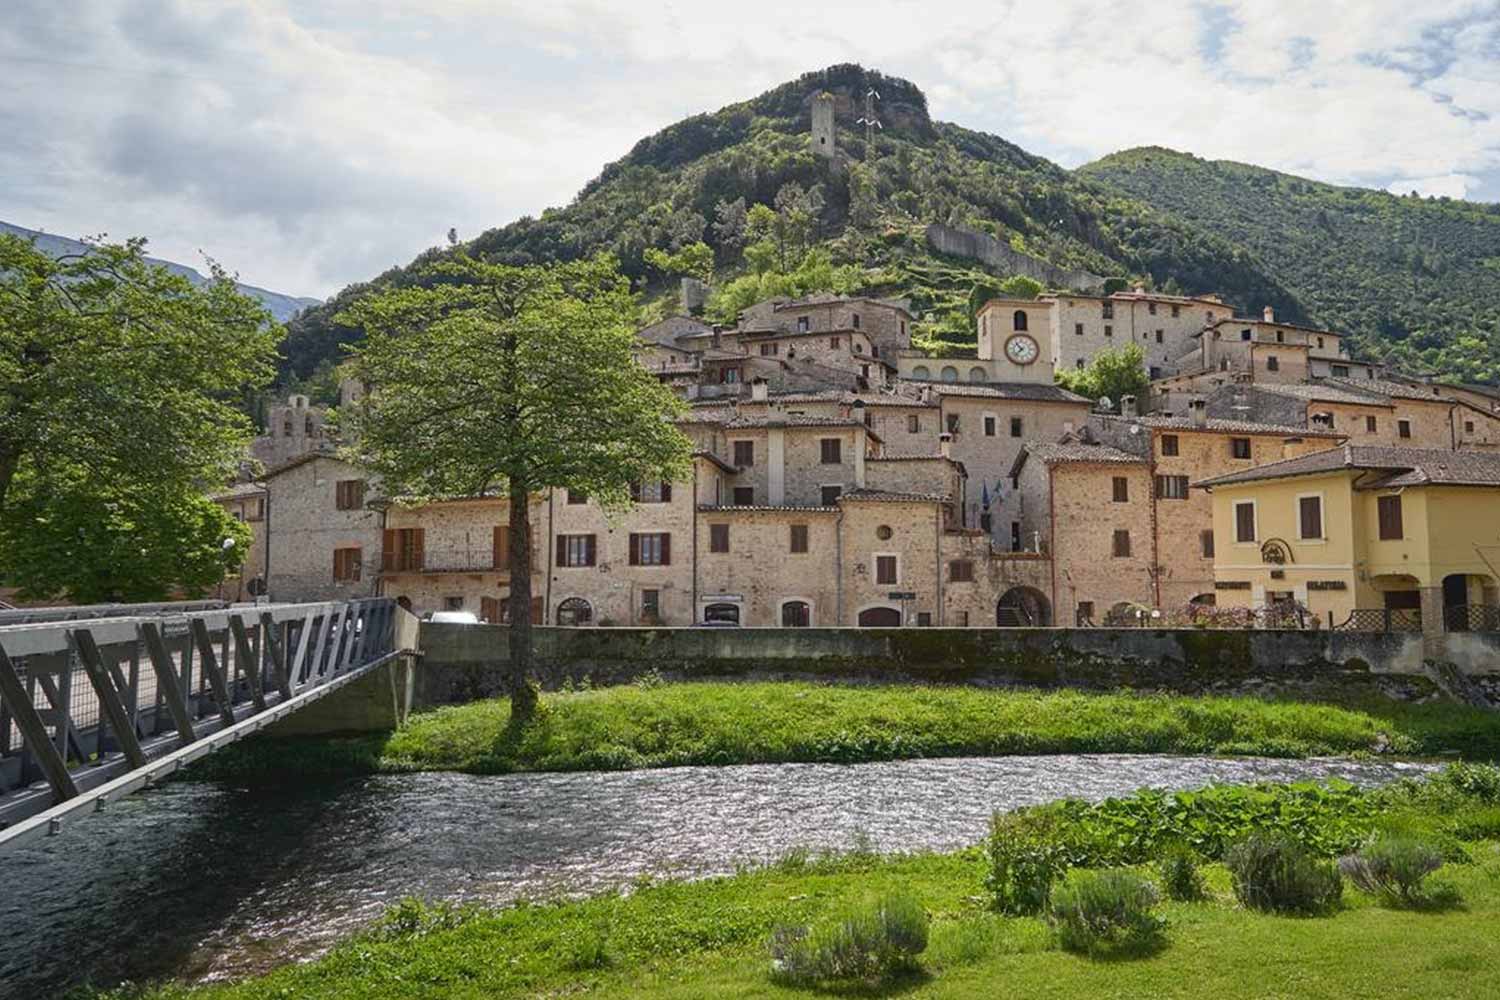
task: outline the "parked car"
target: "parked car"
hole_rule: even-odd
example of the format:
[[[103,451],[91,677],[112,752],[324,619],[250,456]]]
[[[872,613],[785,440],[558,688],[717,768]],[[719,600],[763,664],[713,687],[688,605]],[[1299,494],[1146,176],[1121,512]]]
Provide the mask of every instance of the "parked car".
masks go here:
[[[434,611],[429,620],[435,623],[479,624],[480,620],[474,613],[466,611]]]

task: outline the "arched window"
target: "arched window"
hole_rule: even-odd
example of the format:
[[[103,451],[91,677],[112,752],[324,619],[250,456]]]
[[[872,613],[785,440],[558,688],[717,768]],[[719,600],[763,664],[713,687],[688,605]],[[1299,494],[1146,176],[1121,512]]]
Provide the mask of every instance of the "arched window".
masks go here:
[[[781,626],[788,628],[806,628],[810,626],[811,620],[810,605],[803,601],[791,600],[783,603],[781,610]]]
[[[314,431],[314,422],[311,416],[305,417],[304,426],[304,433],[309,436],[313,435]]]
[[[969,370],[969,381],[972,383],[981,383],[987,380],[987,372],[983,367],[975,366]]]
[[[912,378],[920,380],[930,380],[931,376],[930,370],[925,365],[918,365],[913,368],[912,373]]]
[[[1013,314],[1013,329],[1016,331],[1026,331],[1028,328],[1027,324],[1028,322],[1026,311],[1017,309]]]
[[[283,436],[288,437],[292,436],[293,432],[293,423],[292,418],[288,417],[284,419],[282,428]]]
[[[724,622],[738,624],[740,620],[740,605],[727,603],[708,604],[704,609],[703,620],[707,622]]]
[[[952,366],[944,366],[941,371],[940,375],[942,382],[958,382],[958,372],[956,368]]]
[[[560,626],[579,626],[591,624],[592,619],[592,612],[591,605],[586,601],[580,598],[570,598],[565,600],[559,605],[556,615],[556,624]]]

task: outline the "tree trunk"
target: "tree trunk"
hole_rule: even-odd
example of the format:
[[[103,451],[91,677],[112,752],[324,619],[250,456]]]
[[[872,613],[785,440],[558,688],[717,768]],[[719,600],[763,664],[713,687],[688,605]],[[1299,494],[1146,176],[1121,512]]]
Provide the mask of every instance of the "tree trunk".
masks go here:
[[[528,680],[533,659],[531,619],[532,591],[532,542],[529,513],[529,491],[527,484],[512,477],[509,486],[509,522],[510,540],[509,569],[510,581],[508,646],[509,665],[508,685],[512,702],[511,713],[513,720],[524,721],[531,718],[536,708],[536,694]]]

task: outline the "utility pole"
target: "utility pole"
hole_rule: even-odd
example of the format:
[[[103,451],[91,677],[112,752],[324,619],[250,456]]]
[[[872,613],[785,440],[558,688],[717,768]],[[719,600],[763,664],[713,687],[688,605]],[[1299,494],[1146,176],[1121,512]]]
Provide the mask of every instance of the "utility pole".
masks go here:
[[[876,116],[873,103],[881,97],[874,88],[870,88],[865,96],[865,107],[864,116],[857,120],[857,124],[864,124],[866,134],[865,161],[867,165],[874,161],[875,129],[883,129],[883,126]]]

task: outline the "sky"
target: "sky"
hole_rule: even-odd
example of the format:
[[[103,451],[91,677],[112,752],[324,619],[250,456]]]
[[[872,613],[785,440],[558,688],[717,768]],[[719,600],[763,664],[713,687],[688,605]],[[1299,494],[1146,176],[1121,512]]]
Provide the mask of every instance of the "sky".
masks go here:
[[[1218,3],[1169,0],[987,0],[983,3],[624,0],[0,0],[0,220],[65,236],[148,237],[150,253],[198,267],[206,253],[247,282],[288,294],[323,296],[410,259],[455,227],[462,238],[569,201],[585,183],[642,137],[684,117],[743,100],[812,70],[850,61],[911,80],[926,92],[933,117],[996,134],[1070,168],[1124,147],[1162,145],[1210,158],[1249,162],[1334,183],[1500,202],[1500,0],[1245,0]]]

